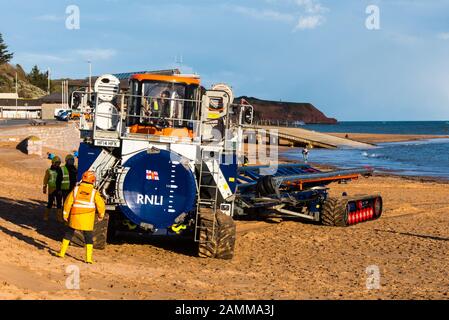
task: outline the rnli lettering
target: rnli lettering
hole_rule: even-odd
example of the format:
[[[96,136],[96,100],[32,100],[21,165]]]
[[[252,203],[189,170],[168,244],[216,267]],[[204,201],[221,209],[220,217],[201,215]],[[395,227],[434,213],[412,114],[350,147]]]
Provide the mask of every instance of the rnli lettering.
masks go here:
[[[138,196],[137,194],[137,204],[148,205],[148,204],[158,206],[162,206],[163,204],[163,196],[151,195],[143,195],[139,194]]]

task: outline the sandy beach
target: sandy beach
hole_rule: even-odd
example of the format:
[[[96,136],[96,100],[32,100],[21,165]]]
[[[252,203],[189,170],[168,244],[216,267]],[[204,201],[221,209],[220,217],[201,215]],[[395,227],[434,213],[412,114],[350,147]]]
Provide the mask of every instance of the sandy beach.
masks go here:
[[[319,0],[159,1],[38,1],[5,1],[0,7],[0,191],[0,300],[140,300],[146,316],[163,312],[169,319],[222,318],[288,318],[287,313],[301,317],[305,300],[344,305],[347,314],[356,313],[348,306],[383,299],[412,310],[398,300],[449,300],[449,0],[343,1]],[[315,308],[315,314],[337,308]]]
[[[41,219],[46,196],[41,193],[41,179],[49,160],[26,156],[8,145],[1,145],[0,173],[10,178],[0,181],[0,244],[2,251],[0,258],[0,298],[11,299],[207,299],[447,299],[449,286],[448,229],[449,218],[447,214],[449,194],[448,185],[440,182],[422,182],[394,177],[380,177],[364,178],[349,184],[331,185],[331,193],[336,194],[346,191],[350,194],[381,192],[384,198],[385,212],[381,219],[347,228],[332,228],[292,221],[273,223],[258,221],[239,221],[235,257],[232,261],[206,260],[195,257],[195,247],[188,241],[123,239],[122,243],[110,245],[103,251],[94,251],[96,263],[91,266],[83,263],[84,249],[72,246],[64,261],[51,255],[58,250],[63,229],[55,220],[45,224]],[[80,268],[80,290],[66,289],[67,268],[73,265]],[[380,271],[381,287],[377,290],[367,290],[366,283],[370,266],[377,266]]]

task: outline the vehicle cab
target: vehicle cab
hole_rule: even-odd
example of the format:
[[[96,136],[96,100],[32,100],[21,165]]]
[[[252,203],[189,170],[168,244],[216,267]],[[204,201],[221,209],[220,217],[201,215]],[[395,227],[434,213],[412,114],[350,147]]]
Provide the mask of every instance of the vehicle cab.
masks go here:
[[[147,74],[137,74],[130,77],[129,93],[130,101],[128,106],[126,127],[128,128],[130,134],[142,134],[162,136],[173,136],[183,138],[193,138],[199,116],[199,111],[201,103],[201,89],[199,77],[194,75],[169,75]]]

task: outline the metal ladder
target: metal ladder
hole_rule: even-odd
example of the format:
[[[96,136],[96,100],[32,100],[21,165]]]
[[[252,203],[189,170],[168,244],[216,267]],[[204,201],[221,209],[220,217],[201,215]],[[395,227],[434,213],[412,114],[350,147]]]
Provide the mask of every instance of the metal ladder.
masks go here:
[[[195,233],[195,242],[202,242],[199,238],[199,233],[203,228],[198,223],[198,218],[201,213],[201,208],[211,208],[213,212],[213,218],[212,239],[215,234],[216,223],[216,219],[218,196],[219,191],[217,183],[214,177],[218,177],[219,171],[219,159],[218,161],[214,158],[210,158],[211,150],[205,150],[201,147],[201,162],[199,176],[198,189],[197,206],[196,210]],[[211,184],[203,184],[203,179],[204,175],[209,175],[211,178]],[[202,192],[205,190],[211,191],[213,192],[207,192],[213,195],[209,198],[202,198]],[[207,162],[211,163],[211,168],[208,166]],[[221,157],[221,152],[218,152],[219,157]],[[202,159],[209,159],[205,161]]]

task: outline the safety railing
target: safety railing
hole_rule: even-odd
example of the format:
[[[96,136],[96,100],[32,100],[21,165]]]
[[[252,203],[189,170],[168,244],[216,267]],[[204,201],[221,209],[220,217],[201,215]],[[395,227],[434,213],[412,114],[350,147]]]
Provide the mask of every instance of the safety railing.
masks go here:
[[[229,144],[225,149],[234,149],[238,146],[239,153],[243,153],[243,137],[242,128],[249,126],[248,117],[252,118],[253,112],[252,106],[244,103],[233,104],[228,108],[228,112],[224,118],[218,119],[201,120],[201,111],[203,101],[199,100],[179,98],[165,98],[165,106],[170,106],[170,110],[152,110],[155,101],[161,101],[160,97],[126,94],[117,94],[111,102],[102,102],[97,98],[91,102],[86,99],[80,99],[87,102],[78,106],[80,130],[84,131],[83,137],[89,136],[94,139],[104,139],[106,144],[108,140],[132,139],[168,142],[178,142],[198,144],[218,145],[222,143]],[[218,127],[217,131],[221,131],[222,135],[215,139],[208,139],[207,137],[213,127]],[[77,94],[86,95],[86,92],[78,91]],[[250,112],[249,116],[244,112],[249,108]],[[182,112],[174,107],[183,108]]]
[[[142,139],[166,139],[173,138],[175,139],[200,143],[203,123],[200,119],[200,109],[202,106],[202,101],[198,100],[179,98],[165,98],[164,103],[161,103],[161,98],[152,96],[125,94],[118,94],[112,102],[102,102],[96,99],[95,103],[79,106],[80,120],[80,130],[92,132],[93,138],[103,138],[101,139],[113,138],[117,139],[122,138],[139,137]],[[153,108],[156,101],[159,105],[159,111]],[[87,93],[80,91],[75,92],[82,95]],[[188,117],[184,116],[187,111]]]

